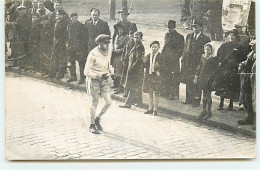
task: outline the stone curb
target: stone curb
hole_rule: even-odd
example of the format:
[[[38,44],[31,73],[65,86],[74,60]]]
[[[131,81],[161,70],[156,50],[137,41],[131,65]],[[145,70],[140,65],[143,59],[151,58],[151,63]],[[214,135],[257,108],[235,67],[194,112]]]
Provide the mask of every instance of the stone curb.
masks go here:
[[[168,116],[175,115],[179,116],[185,119],[186,120],[192,121],[197,123],[221,129],[237,134],[241,134],[246,136],[255,138],[256,136],[256,132],[252,130],[245,129],[238,126],[234,126],[227,124],[211,120],[203,120],[197,119],[195,115],[193,115],[172,110],[162,107],[158,107],[159,111],[164,114]],[[35,78],[53,83],[54,84],[69,88],[70,89],[82,91],[86,91],[86,88],[84,84],[84,86],[71,83],[67,83],[66,81],[60,81],[53,79],[44,79],[39,75],[32,73],[24,71],[24,72],[16,68],[12,68],[6,67],[5,70],[7,72],[12,72],[17,74]],[[125,98],[123,97],[118,95],[112,94],[112,99],[122,102],[124,102]],[[144,103],[144,105],[140,108],[148,109],[148,104]]]

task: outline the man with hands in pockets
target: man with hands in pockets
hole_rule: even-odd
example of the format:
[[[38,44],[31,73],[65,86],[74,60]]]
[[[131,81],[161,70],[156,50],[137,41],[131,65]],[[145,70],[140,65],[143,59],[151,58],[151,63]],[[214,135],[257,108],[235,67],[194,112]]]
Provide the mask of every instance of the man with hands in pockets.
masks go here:
[[[90,93],[92,98],[92,102],[90,110],[91,119],[91,123],[89,129],[89,131],[93,133],[94,134],[99,134],[99,131],[102,131],[102,128],[100,124],[100,120],[102,115],[107,111],[111,104],[111,93],[110,91],[112,83],[110,65],[109,63],[111,58],[111,54],[109,48],[110,39],[111,39],[109,35],[101,34],[95,39],[95,42],[99,45],[92,50],[91,50],[88,56],[84,71],[84,74],[91,79],[90,88]],[[99,115],[96,116],[96,111],[100,96],[101,96],[105,99],[105,104],[101,111]]]

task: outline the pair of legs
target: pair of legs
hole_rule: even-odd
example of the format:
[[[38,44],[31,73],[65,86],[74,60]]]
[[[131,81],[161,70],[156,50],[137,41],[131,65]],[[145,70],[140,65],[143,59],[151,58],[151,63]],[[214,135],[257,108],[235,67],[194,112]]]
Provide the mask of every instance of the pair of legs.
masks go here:
[[[190,82],[186,84],[186,99],[184,103],[187,104],[193,104],[194,106],[195,107],[200,105],[201,97],[201,90],[198,85],[197,85],[192,82]]]
[[[128,93],[127,98],[124,105],[118,107],[125,108],[131,108],[131,105],[137,104],[141,105],[142,103],[142,90],[129,90]]]
[[[106,112],[111,105],[111,100],[110,85],[108,81],[109,80],[104,80],[100,81],[96,80],[91,80],[90,87],[90,92],[92,99],[92,100],[90,111],[91,119],[90,129],[89,127],[90,132],[95,133],[93,134],[98,134],[99,132],[98,130],[102,131],[102,128],[100,124],[100,120],[101,118]],[[104,100],[105,100],[105,104],[101,110],[101,111],[96,117],[96,112],[99,101],[100,93]]]
[[[156,117],[157,113],[158,106],[159,100],[159,95],[158,91],[154,90],[150,88],[149,95],[149,110],[144,113],[147,114],[154,114]]]
[[[76,71],[76,60],[78,60],[80,73],[80,79],[78,83],[79,84],[83,84],[85,82],[85,78],[86,78],[84,74],[84,70],[86,62],[86,58],[85,60],[82,55],[77,55],[77,54],[75,51],[74,53],[70,53],[69,60],[70,64],[69,68],[68,66],[71,76],[72,77],[68,80],[66,81],[69,82],[75,81],[77,80]]]
[[[224,97],[220,97],[220,102],[218,110],[223,110],[224,108],[224,100],[225,98]],[[230,99],[230,101],[229,105],[228,110],[233,110],[233,99]]]
[[[211,91],[203,90],[203,110],[199,116],[199,118],[207,119],[211,117],[212,115],[211,109],[212,105],[212,102]]]

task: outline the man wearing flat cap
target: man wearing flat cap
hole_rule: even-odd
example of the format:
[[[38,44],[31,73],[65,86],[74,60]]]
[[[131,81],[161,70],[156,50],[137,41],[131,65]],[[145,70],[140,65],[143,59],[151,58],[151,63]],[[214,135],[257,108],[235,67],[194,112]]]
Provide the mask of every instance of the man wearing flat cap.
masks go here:
[[[91,12],[91,20],[87,20],[85,23],[86,29],[87,27],[88,36],[89,40],[88,41],[88,51],[90,51],[98,45],[97,43],[96,45],[95,39],[101,34],[105,34],[110,36],[111,34],[109,27],[107,22],[101,19],[100,18],[100,10],[93,8]]]
[[[135,23],[132,23],[126,18],[130,15],[126,7],[123,7],[118,13],[120,14],[120,18],[114,26],[114,30],[115,30],[113,35],[112,42],[114,45],[114,41],[117,33],[117,28],[116,28],[118,24],[120,24],[124,26],[125,32],[127,34],[131,31],[137,32],[137,28]]]
[[[187,35],[186,40],[186,42],[184,46],[184,52],[182,57],[181,76],[181,82],[185,84],[186,84],[186,100],[182,103],[185,104],[193,104],[193,107],[196,107],[200,105],[201,97],[201,93],[202,93],[198,86],[193,82],[195,75],[197,67],[198,68],[202,54],[204,53],[204,45],[209,42],[210,42],[210,38],[202,33],[202,27],[203,25],[200,19],[194,19],[192,24],[193,32],[193,33]]]
[[[68,66],[71,76],[69,80],[67,82],[77,81],[76,70],[76,65],[75,61],[77,60],[79,63],[80,75],[80,79],[78,83],[79,84],[83,84],[85,81],[84,69],[86,61],[87,49],[87,45],[88,40],[87,37],[87,33],[85,25],[78,21],[78,14],[76,13],[71,13],[70,15],[71,21],[67,28],[67,40],[66,45],[68,52],[68,58],[69,56],[68,62]]]
[[[87,77],[91,79],[90,86],[90,93],[92,98],[92,102],[90,110],[91,119],[91,123],[89,129],[90,132],[94,134],[99,134],[99,131],[102,131],[102,126],[101,128],[100,122],[102,115],[106,113],[111,104],[111,87],[112,83],[110,66],[111,52],[109,49],[110,37],[109,35],[104,34],[100,34],[95,40],[95,41],[98,45],[98,46],[91,50],[88,55],[87,60],[84,71],[84,73]],[[99,100],[100,95],[104,98],[105,102],[104,106],[101,110],[100,114],[96,116],[96,111]]]
[[[164,46],[162,52],[163,57],[162,80],[162,94],[168,97],[172,100],[178,99],[179,97],[180,72],[180,64],[179,60],[183,53],[184,43],[184,37],[175,30],[176,26],[176,21],[170,20],[169,21],[167,26],[168,30],[168,31],[165,35],[165,41]]]

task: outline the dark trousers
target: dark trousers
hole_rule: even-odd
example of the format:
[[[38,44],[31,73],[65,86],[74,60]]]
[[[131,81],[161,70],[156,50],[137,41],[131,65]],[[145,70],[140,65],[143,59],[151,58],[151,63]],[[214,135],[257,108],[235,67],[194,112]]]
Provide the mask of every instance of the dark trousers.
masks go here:
[[[72,77],[76,77],[76,62],[77,60],[79,64],[80,78],[84,79],[86,78],[84,74],[84,70],[86,62],[86,58],[84,58],[83,53],[84,52],[79,53],[77,48],[77,50],[72,50],[68,53],[69,55],[69,61],[71,64],[71,66],[69,66],[69,70]]]
[[[190,82],[186,84],[186,102],[196,104],[200,104],[202,91],[200,90],[198,85],[197,85],[192,82]]]
[[[57,53],[54,54],[53,53],[50,61],[50,68],[49,75],[52,79],[53,78],[56,76],[56,77],[63,78],[66,72],[67,66],[66,61],[64,59],[65,57],[64,56]]]

